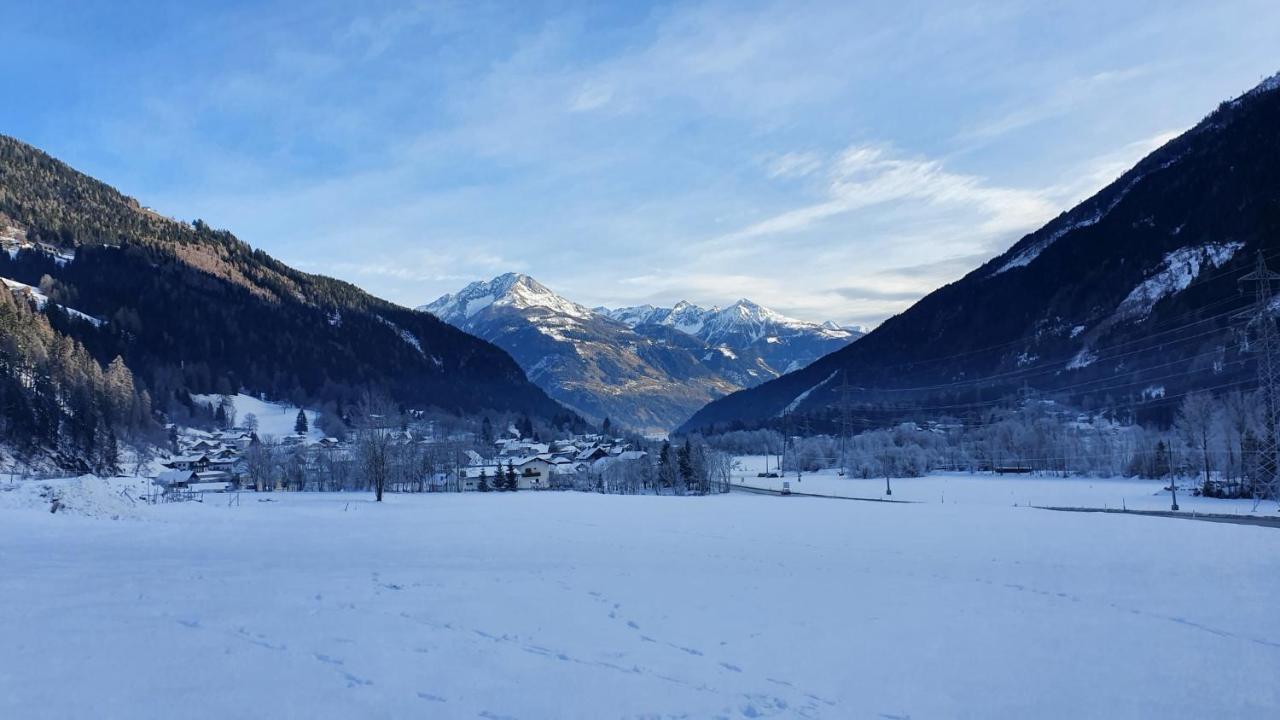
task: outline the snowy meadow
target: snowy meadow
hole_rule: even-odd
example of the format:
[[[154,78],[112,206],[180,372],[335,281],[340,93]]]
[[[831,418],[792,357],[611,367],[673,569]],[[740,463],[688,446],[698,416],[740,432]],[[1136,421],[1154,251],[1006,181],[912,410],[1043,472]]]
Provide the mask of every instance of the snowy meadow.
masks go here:
[[[246,494],[197,503],[111,507],[97,518],[16,501],[12,491],[0,495],[0,717],[280,717],[585,718],[1274,717],[1279,713],[1280,617],[1275,611],[1280,531],[1270,528],[1144,517],[1056,512],[1003,505],[894,504],[748,495],[667,497],[551,493],[391,495],[380,505],[364,494]]]

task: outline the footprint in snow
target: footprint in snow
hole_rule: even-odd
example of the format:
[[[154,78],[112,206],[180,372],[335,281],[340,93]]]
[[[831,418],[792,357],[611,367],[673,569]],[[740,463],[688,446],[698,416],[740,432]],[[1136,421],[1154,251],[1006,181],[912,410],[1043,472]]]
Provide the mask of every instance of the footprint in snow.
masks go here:
[[[735,672],[740,673],[742,672],[742,668],[736,665],[730,663],[724,662],[720,662],[719,665],[724,668],[731,671]]]
[[[703,652],[694,648],[681,646],[675,644],[667,643],[672,647],[693,656],[702,656],[705,654]]]
[[[754,718],[770,716],[787,710],[789,706],[785,699],[778,697],[766,695],[746,695],[747,702],[739,708],[741,715],[748,718]]]
[[[347,687],[349,688],[361,686],[372,686],[374,681],[359,677],[350,673],[345,672],[341,675],[346,679],[348,684]]]
[[[417,697],[427,701],[445,703],[448,699],[434,694],[422,692],[417,692]]]

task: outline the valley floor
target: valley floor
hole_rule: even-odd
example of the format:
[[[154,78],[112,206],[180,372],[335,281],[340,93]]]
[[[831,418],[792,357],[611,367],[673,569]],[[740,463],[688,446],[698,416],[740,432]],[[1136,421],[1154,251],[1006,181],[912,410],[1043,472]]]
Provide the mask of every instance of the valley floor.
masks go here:
[[[121,519],[48,512],[21,489],[0,493],[0,717],[643,718],[1280,717],[1279,530],[1117,515],[1058,513],[1003,504],[889,504],[741,495],[690,498],[544,493],[389,496],[381,506],[365,495],[317,494],[216,496],[204,504],[110,505],[107,492],[91,503]]]
[[[777,478],[758,477],[765,467],[764,456],[739,456],[732,476],[734,486],[780,491],[785,481],[794,493],[866,499],[888,499],[913,503],[976,505],[1004,507],[1061,507],[1116,510],[1167,511],[1172,508],[1168,479],[1068,477],[956,472],[936,472],[924,477],[890,479],[891,495],[885,495],[886,482],[883,477],[867,479],[841,476],[833,469],[801,473],[800,479],[793,471]],[[1197,497],[1192,494],[1197,481],[1180,478],[1177,498],[1180,510],[1185,513],[1241,515],[1280,518],[1275,501],[1254,502],[1250,499],[1224,499]]]

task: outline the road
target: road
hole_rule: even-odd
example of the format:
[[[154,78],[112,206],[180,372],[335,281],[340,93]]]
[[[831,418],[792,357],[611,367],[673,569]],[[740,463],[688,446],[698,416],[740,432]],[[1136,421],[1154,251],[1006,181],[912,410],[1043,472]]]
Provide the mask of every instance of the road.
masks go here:
[[[1173,518],[1265,527],[1280,528],[1280,517],[1247,515],[1208,514],[1201,513],[1147,510],[1134,510],[1070,507],[1058,507],[1032,506],[1038,509],[1066,512],[1082,512],[1123,514]]]
[[[1244,515],[1206,514],[1202,513],[1147,510],[1130,510],[1078,507],[1032,506],[1036,509],[1064,512],[1108,513],[1151,516],[1276,528],[1280,528],[1280,517]],[[898,500],[887,498],[874,498],[831,495],[801,492],[793,489],[789,496],[903,504],[918,504],[918,501]],[[731,491],[760,495],[785,496],[781,491],[767,488],[762,488],[736,483],[731,485]]]
[[[789,496],[806,497],[871,502],[893,503],[900,504],[917,504],[916,501],[900,500],[889,498],[876,498],[845,496],[811,493],[798,491],[793,488]],[[744,484],[731,484],[731,490],[735,492],[742,492],[752,494],[780,496],[788,496],[779,490],[749,486]]]

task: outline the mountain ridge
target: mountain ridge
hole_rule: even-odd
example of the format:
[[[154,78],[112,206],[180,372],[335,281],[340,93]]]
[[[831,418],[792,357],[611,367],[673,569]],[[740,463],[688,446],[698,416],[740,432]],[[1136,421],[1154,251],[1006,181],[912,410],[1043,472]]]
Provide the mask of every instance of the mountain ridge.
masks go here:
[[[506,352],[434,318],[375,297],[349,283],[296,270],[225,231],[163,217],[115,189],[14,138],[0,135],[0,224],[7,252],[0,253],[0,276],[48,291],[54,301],[46,307],[68,306],[105,321],[97,325],[53,317],[56,330],[81,342],[102,365],[119,355],[164,407],[185,393],[249,391],[294,401],[352,403],[368,392],[385,393],[412,407],[433,407],[450,412],[513,411],[550,418],[568,413],[529,381]]]
[[[506,273],[486,281],[477,281],[418,308],[508,349],[533,380],[556,399],[592,419],[609,419],[652,434],[664,434],[712,398],[778,375],[788,367],[804,365],[834,347],[857,338],[858,332],[792,319],[745,300],[724,308],[705,309],[683,301],[668,309],[645,306],[618,309],[590,308],[562,297],[524,273]]]
[[[1209,311],[1238,301],[1236,279],[1251,267],[1259,250],[1274,258],[1280,243],[1280,73],[1232,101],[1224,102],[1203,120],[1143,158],[1114,181],[956,281],[939,288],[853,344],[791,374],[713,402],[693,416],[679,431],[783,424],[798,419],[829,428],[838,422],[841,389],[846,380],[857,388],[851,402],[865,427],[924,417],[924,406],[959,416],[979,414],[998,400],[1029,391],[1051,393],[1082,405],[1101,404],[1123,408],[1126,413],[1167,418],[1179,394],[1201,387],[1248,386],[1248,360],[1240,355],[1229,315]],[[1148,346],[1152,327],[1160,328],[1164,347]],[[1173,360],[1181,375],[1170,377],[1167,368]]]

